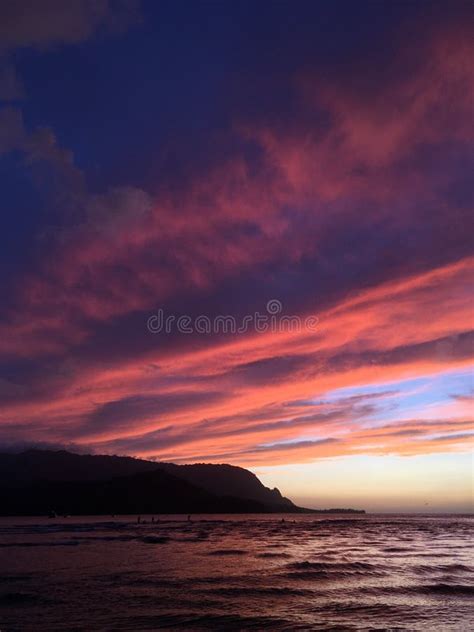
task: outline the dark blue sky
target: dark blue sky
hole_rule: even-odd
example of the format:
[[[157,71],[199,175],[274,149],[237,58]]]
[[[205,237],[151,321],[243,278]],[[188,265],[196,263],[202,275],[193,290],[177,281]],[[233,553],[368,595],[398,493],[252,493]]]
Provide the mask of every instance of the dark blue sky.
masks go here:
[[[72,39],[65,28],[61,35],[61,15],[56,18],[59,24],[56,34],[44,33],[38,44],[24,46],[21,38],[6,47],[5,58],[14,67],[22,85],[23,98],[12,101],[20,107],[26,129],[51,128],[60,146],[73,152],[75,164],[82,170],[89,190],[99,192],[110,186],[129,184],[153,191],[163,183],[167,185],[233,150],[227,135],[234,122],[248,119],[273,120],[285,126],[302,113],[290,83],[306,69],[323,75],[347,75],[362,65],[369,78],[387,71],[400,28],[417,21],[429,26],[432,22],[466,10],[461,2],[446,11],[446,3],[391,2],[164,2],[144,1],[116,26],[113,15],[123,13],[128,3],[111,2],[105,18],[83,38]],[[0,167],[3,184],[3,206],[11,212],[2,213],[2,259],[17,261],[33,247],[32,240],[44,224],[59,221],[48,197],[52,176],[42,172],[41,186],[32,182],[31,172],[16,152],[1,154]],[[32,3],[20,2],[18,13],[27,14]]]

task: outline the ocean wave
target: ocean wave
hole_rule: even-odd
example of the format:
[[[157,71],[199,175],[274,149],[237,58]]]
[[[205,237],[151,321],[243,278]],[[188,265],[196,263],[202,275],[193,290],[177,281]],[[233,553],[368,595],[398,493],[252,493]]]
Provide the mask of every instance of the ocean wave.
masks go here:
[[[85,536],[73,536],[73,539],[78,541],[82,543],[103,542],[116,542],[114,541],[123,542],[127,542],[137,540],[137,536],[133,535],[127,535],[125,534],[123,535]]]
[[[371,563],[352,561],[354,562],[321,562],[299,561],[287,565],[288,568],[299,569],[328,570],[328,571],[335,570],[354,570],[369,571],[376,570],[376,567]]]
[[[301,561],[289,564],[285,567],[291,570],[284,575],[289,579],[298,580],[325,579],[335,580],[346,578],[353,576],[382,576],[386,573],[383,568],[369,563],[356,561],[348,562],[319,562]]]
[[[240,549],[217,549],[219,550],[214,550],[207,553],[207,555],[212,556],[240,556],[247,555],[248,551]]]
[[[413,571],[418,574],[426,575],[444,573],[466,573],[473,574],[474,568],[470,566],[464,564],[458,563],[453,563],[449,564],[437,564],[429,565],[425,564],[417,565],[413,567]]]
[[[160,536],[149,535],[139,538],[139,541],[144,543],[151,544],[164,544],[170,541],[170,538],[166,536]]]
[[[235,586],[231,586],[227,587],[223,587],[208,589],[204,592],[208,594],[236,597],[243,597],[248,598],[254,596],[276,596],[280,597],[291,596],[306,596],[314,593],[314,590],[290,587],[262,586],[249,586],[245,587]]]
[[[264,629],[284,631],[309,629],[308,627],[295,624],[289,620],[276,617],[264,616],[248,616],[237,614],[203,614],[199,612],[191,612],[179,614],[174,612],[167,614],[153,615],[130,618],[130,627],[124,627],[121,629],[145,630],[156,629],[180,628],[189,631],[211,629],[222,630],[226,629],[239,630],[253,629],[258,630]]]
[[[470,597],[474,596],[474,585],[459,584],[441,583],[436,583],[417,587],[419,591],[429,593],[451,595],[462,596],[466,596]]]
[[[53,541],[46,541],[24,542],[14,542],[0,543],[0,548],[23,548],[46,547],[69,546],[78,546],[80,543],[76,540],[57,540]]]

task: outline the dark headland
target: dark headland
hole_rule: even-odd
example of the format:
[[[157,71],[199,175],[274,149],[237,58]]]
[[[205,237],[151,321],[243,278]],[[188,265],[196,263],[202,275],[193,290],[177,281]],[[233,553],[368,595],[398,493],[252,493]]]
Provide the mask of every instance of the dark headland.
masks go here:
[[[79,455],[62,450],[58,451],[32,449],[18,454],[0,453],[0,515],[45,515],[54,512],[60,515],[164,514],[175,513],[340,513],[364,513],[364,511],[351,509],[335,509],[317,510],[298,507],[276,489],[266,488],[254,474],[243,468],[225,464],[202,464],[182,465],[149,461],[128,457],[97,455]]]

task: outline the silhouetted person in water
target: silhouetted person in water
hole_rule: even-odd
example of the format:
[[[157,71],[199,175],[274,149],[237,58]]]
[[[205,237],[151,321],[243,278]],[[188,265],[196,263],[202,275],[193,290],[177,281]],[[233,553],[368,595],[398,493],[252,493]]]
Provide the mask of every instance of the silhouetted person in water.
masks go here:
[[[138,516],[137,519],[137,524],[140,524],[141,522],[141,516]]]
[[[192,516],[188,515],[187,520],[189,522],[191,522],[191,517]]]

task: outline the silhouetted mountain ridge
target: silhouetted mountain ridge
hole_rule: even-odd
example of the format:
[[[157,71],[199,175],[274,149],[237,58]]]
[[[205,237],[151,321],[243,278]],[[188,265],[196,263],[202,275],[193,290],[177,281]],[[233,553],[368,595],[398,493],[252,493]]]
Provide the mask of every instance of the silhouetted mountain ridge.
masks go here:
[[[220,465],[206,464],[179,465],[118,456],[73,454],[64,450],[55,451],[31,449],[19,454],[0,454],[0,515],[37,515],[54,511],[65,514],[186,513],[286,512],[310,511],[296,506],[276,489],[269,489],[252,473],[240,467],[224,464]]]

